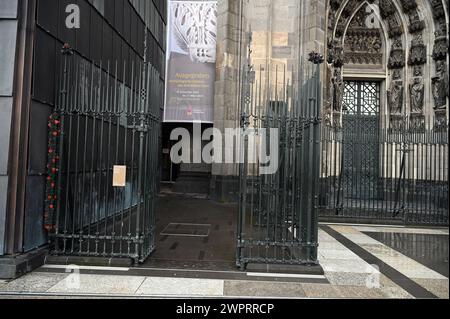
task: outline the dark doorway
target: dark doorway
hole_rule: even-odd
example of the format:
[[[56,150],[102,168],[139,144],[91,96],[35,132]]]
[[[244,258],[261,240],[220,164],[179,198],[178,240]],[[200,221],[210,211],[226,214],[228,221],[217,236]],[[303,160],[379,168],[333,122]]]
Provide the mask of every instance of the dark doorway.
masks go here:
[[[378,191],[379,173],[379,159],[380,155],[379,144],[379,133],[380,125],[379,121],[380,99],[380,86],[379,82],[369,81],[345,81],[345,87],[343,105],[343,184],[343,196],[347,199],[355,199],[362,200],[377,199],[379,196]]]
[[[162,192],[158,198],[156,210],[156,249],[147,261],[140,266],[145,267],[171,269],[187,269],[229,271],[236,270],[235,252],[236,248],[236,226],[238,210],[236,204],[226,204],[215,202],[199,196],[184,196]]]

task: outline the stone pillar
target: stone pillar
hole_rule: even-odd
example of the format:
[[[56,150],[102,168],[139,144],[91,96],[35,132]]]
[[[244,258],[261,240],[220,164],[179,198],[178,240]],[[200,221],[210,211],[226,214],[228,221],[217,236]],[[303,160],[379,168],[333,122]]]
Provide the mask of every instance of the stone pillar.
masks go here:
[[[219,0],[218,13],[217,54],[215,96],[215,112],[214,127],[225,133],[225,128],[237,128],[240,124],[240,95],[244,76],[243,71],[247,60],[249,35],[251,32],[251,62],[256,70],[269,67],[273,70],[283,70],[285,67],[289,81],[305,80],[304,75],[297,72],[300,64],[306,62],[310,51],[315,51],[324,54],[326,22],[326,0]],[[235,201],[238,197],[238,164],[214,164],[212,168],[212,194],[214,198],[223,201]],[[225,155],[235,150],[230,146],[222,150]]]
[[[225,128],[235,128],[239,126],[239,96],[242,74],[243,56],[245,56],[245,42],[246,37],[244,28],[245,22],[245,18],[243,14],[245,2],[244,0],[218,0],[218,20],[217,51],[214,116],[214,127],[219,130],[225,135]],[[211,194],[214,199],[221,201],[233,201],[237,200],[238,192],[238,165],[234,164],[212,164],[212,173]],[[229,145],[228,148],[224,147],[223,154],[236,151]]]

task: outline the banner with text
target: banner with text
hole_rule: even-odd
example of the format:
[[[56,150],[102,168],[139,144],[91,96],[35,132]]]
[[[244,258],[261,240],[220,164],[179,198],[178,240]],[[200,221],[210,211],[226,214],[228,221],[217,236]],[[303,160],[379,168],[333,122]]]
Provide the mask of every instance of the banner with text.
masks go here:
[[[167,67],[165,97],[164,122],[198,122],[213,123],[214,90],[216,62],[217,7],[217,1],[170,1],[169,6]]]

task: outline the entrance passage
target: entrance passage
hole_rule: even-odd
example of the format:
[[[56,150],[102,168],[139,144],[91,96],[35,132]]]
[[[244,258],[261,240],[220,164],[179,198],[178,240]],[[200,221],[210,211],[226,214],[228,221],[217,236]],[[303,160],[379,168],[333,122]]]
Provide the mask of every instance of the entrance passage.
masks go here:
[[[224,204],[208,200],[207,198],[174,194],[163,190],[156,203],[156,248],[154,252],[142,266],[151,268],[212,270],[221,271],[236,271],[235,257],[236,239],[237,204]]]

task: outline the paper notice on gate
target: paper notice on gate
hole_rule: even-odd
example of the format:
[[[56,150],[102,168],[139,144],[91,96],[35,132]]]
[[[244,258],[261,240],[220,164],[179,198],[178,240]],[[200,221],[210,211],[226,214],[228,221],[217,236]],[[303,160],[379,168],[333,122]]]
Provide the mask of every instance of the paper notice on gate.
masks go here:
[[[125,187],[126,185],[126,179],[127,167],[125,166],[114,166],[113,169],[113,187]]]

